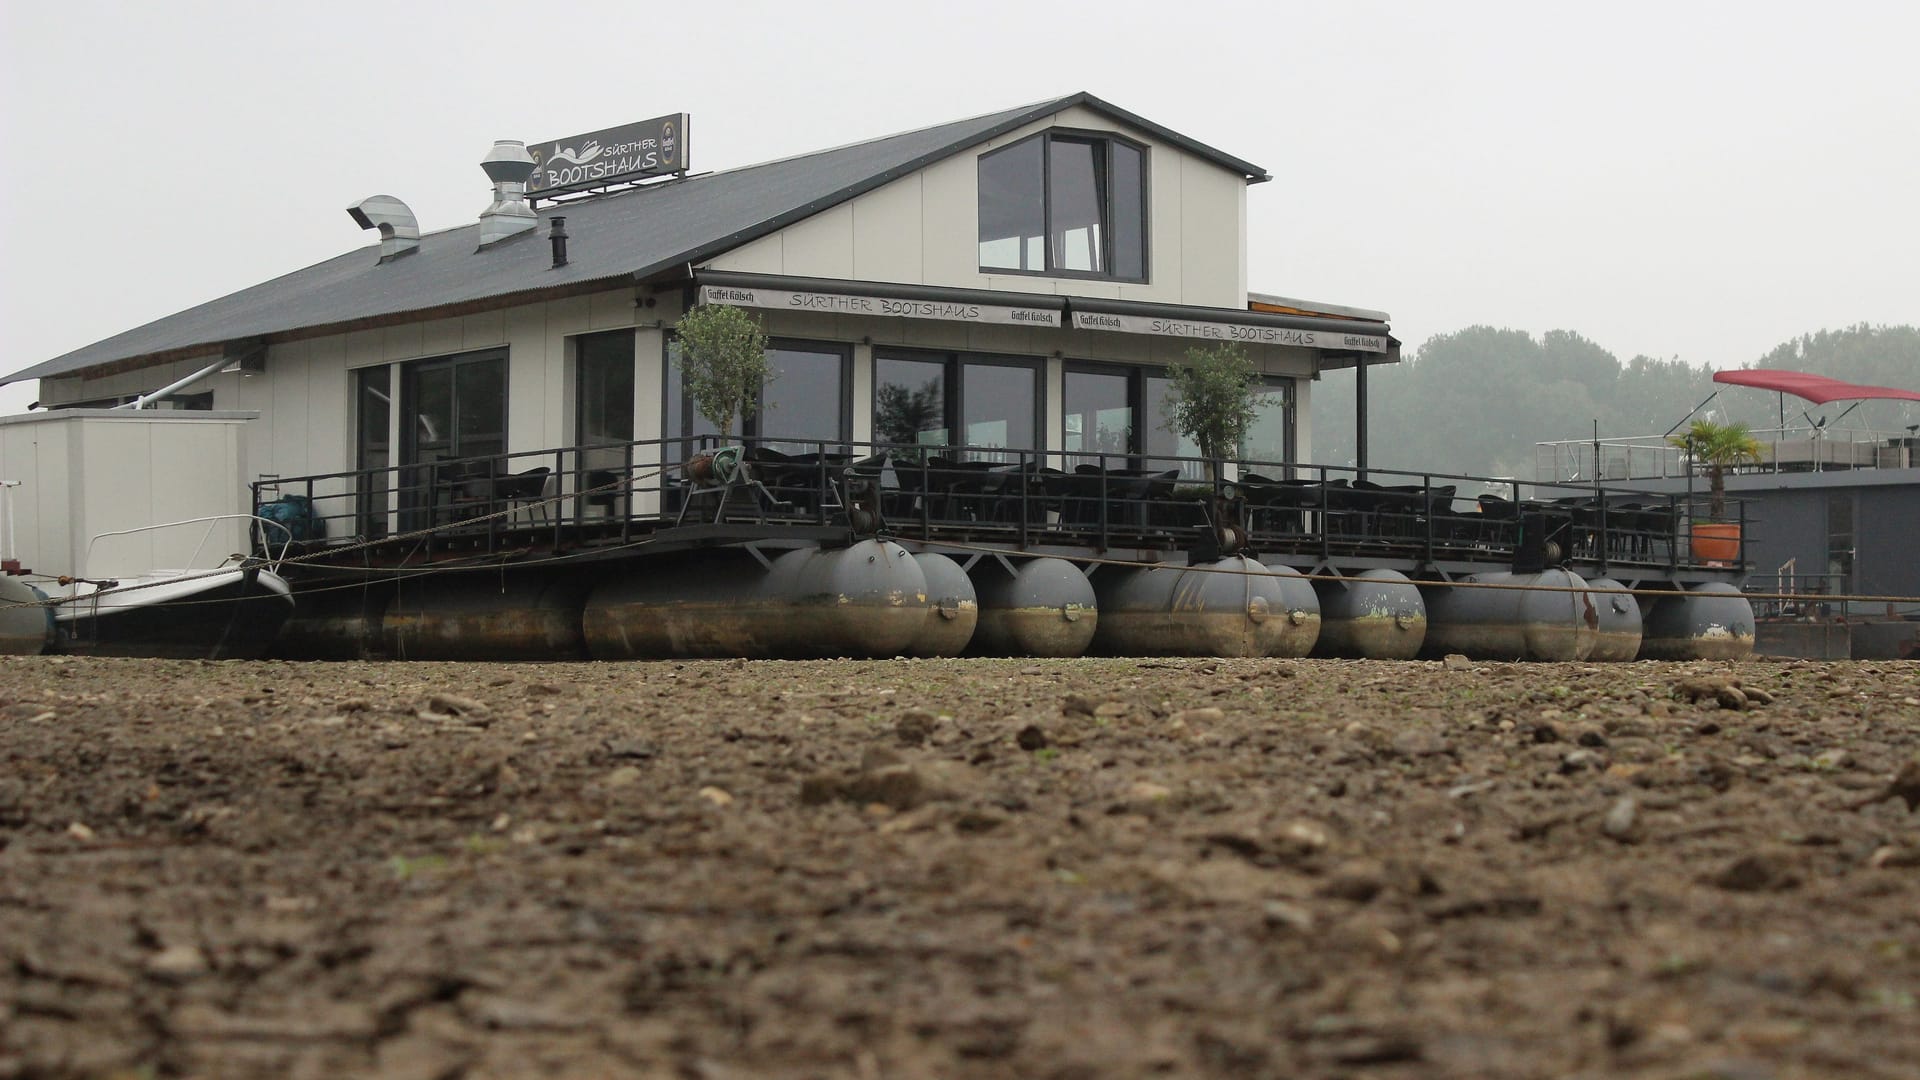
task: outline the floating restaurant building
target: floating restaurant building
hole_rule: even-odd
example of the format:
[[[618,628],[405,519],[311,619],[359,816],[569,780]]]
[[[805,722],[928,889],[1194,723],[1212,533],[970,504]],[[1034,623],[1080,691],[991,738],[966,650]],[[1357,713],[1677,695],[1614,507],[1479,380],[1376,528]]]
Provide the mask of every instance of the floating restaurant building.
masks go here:
[[[190,564],[206,550],[254,551],[293,582],[295,609],[276,648],[288,654],[491,657],[1127,652],[1416,654],[1426,633],[1428,599],[1460,613],[1436,642],[1493,655],[1588,656],[1604,631],[1587,588],[1651,583],[1683,602],[1733,576],[1688,556],[1678,513],[1607,516],[1608,496],[1558,514],[1512,500],[1456,508],[1456,483],[1441,475],[1389,478],[1310,467],[1309,395],[1317,378],[1399,358],[1385,313],[1261,294],[1248,283],[1247,196],[1266,170],[1085,93],[755,166],[702,174],[689,170],[684,114],[544,144],[497,143],[483,163],[494,197],[475,223],[424,232],[401,199],[375,195],[348,209],[380,241],[11,374],[1,382],[39,379],[43,411],[0,420],[0,475],[23,482],[14,490],[15,564],[95,580]],[[737,439],[720,440],[682,389],[673,327],[700,304],[749,308],[765,325],[774,375]],[[1258,369],[1259,420],[1218,478],[1165,423],[1170,364],[1210,342],[1237,342]],[[1751,641],[1739,612],[1705,618],[1691,604],[1677,638]],[[1523,602],[1488,604],[1469,579],[1536,578],[1563,575]]]

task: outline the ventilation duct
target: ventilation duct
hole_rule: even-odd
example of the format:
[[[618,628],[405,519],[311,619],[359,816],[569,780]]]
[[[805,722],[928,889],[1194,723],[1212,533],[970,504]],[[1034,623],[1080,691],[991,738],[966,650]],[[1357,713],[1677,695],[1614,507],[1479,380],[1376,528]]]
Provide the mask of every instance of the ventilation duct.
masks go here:
[[[539,221],[525,198],[526,183],[536,167],[523,142],[516,140],[498,140],[480,164],[495,187],[493,201],[480,216],[481,233],[479,245],[483,248],[496,242],[535,228]]]
[[[346,210],[361,229],[378,229],[381,238],[380,261],[385,262],[417,249],[419,244],[419,231],[416,218],[408,206],[396,197],[376,194]]]

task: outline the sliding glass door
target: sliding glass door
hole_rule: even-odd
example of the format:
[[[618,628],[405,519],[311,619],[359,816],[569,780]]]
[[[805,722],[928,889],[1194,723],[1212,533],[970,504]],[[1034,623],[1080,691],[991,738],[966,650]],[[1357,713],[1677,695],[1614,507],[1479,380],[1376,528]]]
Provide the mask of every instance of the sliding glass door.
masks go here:
[[[428,507],[443,508],[473,494],[498,471],[497,459],[506,452],[506,403],[507,357],[505,349],[413,362],[402,369],[402,461],[413,520],[423,520],[418,511]],[[475,458],[483,459],[456,467],[437,463]]]

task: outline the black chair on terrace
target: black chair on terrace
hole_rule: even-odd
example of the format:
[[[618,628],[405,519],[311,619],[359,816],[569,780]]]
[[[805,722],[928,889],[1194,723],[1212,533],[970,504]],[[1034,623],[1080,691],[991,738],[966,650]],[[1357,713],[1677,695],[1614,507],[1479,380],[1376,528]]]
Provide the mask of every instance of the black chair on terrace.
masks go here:
[[[505,503],[511,511],[523,507],[529,508],[528,523],[536,516],[545,524],[551,521],[550,506],[546,500],[551,488],[552,472],[550,467],[542,466],[493,479],[493,498]]]
[[[948,461],[945,467],[945,496],[948,517],[953,520],[972,522],[987,522],[996,518],[996,505],[1016,467],[983,461]]]
[[[1025,467],[1011,471],[1002,483],[1000,500],[995,515],[996,520],[1025,523],[1029,528],[1045,528],[1056,518],[1065,521],[1065,503],[1070,482],[1066,472],[1030,461]]]
[[[1481,520],[1476,541],[1479,545],[1492,548],[1508,548],[1517,543],[1517,532],[1520,508],[1518,504],[1495,495],[1483,494],[1477,500]]]
[[[438,496],[446,510],[446,522],[456,523],[482,517],[492,512],[495,496],[495,464],[490,458],[472,461],[455,462],[438,466]]]
[[[1065,478],[1061,517],[1062,524],[1075,527],[1097,527],[1101,524],[1103,503],[1106,481],[1106,470],[1097,464],[1079,464]]]
[[[589,468],[581,476],[581,499],[585,505],[599,510],[605,519],[624,515],[617,511],[625,509],[625,501],[631,493],[626,470],[601,469]]]
[[[938,486],[930,459],[894,462],[892,473],[897,486],[889,492],[883,507],[889,519],[897,522],[908,520],[919,521],[924,514],[929,520],[938,520],[942,508],[936,505]]]

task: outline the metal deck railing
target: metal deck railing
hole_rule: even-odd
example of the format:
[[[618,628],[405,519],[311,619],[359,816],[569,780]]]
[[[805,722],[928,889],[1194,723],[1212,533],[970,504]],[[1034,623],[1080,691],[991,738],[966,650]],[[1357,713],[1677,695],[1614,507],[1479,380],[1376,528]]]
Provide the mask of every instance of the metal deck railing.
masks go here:
[[[1790,427],[1752,430],[1762,452],[1758,461],[1727,470],[1731,473],[1771,473],[1920,467],[1920,439],[1911,430],[1889,431]],[[1706,468],[1664,437],[1647,435],[1598,439],[1548,441],[1535,444],[1534,470],[1537,481],[1548,483],[1588,482],[1596,478],[1607,483],[1703,476]]]
[[[712,436],[544,450],[293,477],[264,478],[253,485],[257,513],[288,525],[305,550],[370,544],[413,559],[440,551],[494,551],[531,545],[569,549],[628,542],[697,527],[835,527],[931,544],[987,544],[1015,550],[1199,550],[1237,532],[1255,552],[1313,560],[1396,560],[1420,565],[1506,563],[1529,557],[1606,571],[1609,567],[1735,569],[1744,565],[1744,547],[1710,555],[1694,525],[1706,523],[1688,496],[1595,484],[1524,483],[1510,479],[1246,460],[1224,462],[1217,481],[1197,484],[1181,477],[1206,474],[1203,460],[985,447],[867,444],[767,439],[727,448]],[[1732,500],[1731,524],[1744,523],[1744,508]]]

